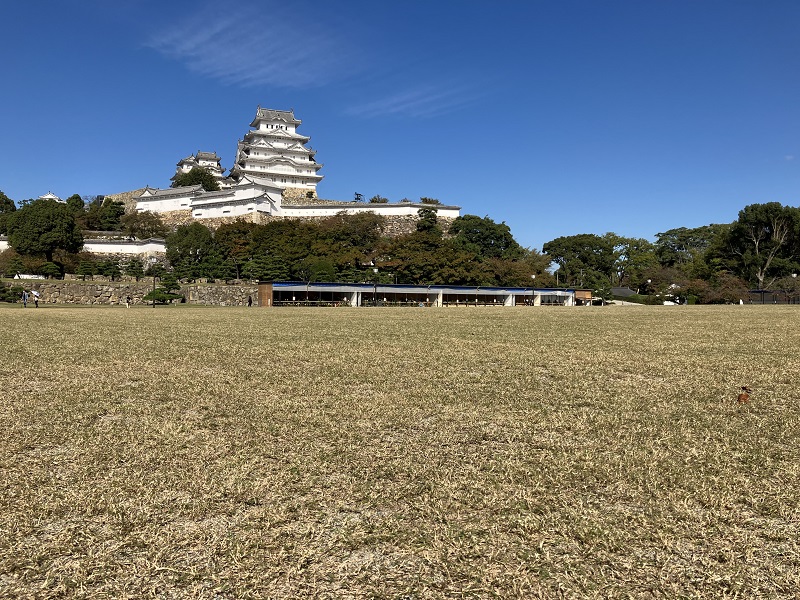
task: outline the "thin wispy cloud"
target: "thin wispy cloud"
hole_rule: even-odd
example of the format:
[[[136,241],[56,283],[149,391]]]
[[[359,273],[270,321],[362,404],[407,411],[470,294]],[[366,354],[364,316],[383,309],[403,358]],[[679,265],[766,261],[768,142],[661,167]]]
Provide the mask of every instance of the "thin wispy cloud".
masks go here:
[[[351,106],[347,110],[348,114],[356,115],[366,118],[385,116],[400,116],[416,118],[429,118],[442,115],[472,103],[486,94],[482,90],[468,84],[452,84],[452,82],[439,83],[405,88],[368,102]]]
[[[354,51],[334,26],[325,27],[321,22],[304,21],[301,31],[271,16],[286,12],[274,3],[238,6],[235,16],[220,15],[218,4],[195,13],[176,23],[169,24],[150,38],[147,45],[167,57],[185,65],[191,71],[227,84],[245,87],[267,85],[288,88],[307,88],[321,86],[340,78],[355,67]]]

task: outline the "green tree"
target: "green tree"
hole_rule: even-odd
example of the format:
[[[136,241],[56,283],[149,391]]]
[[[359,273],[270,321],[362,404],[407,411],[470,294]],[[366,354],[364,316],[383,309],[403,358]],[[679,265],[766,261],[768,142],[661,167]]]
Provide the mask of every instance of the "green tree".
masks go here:
[[[69,208],[75,213],[76,217],[82,214],[85,210],[85,206],[83,198],[78,194],[74,194],[66,199],[66,203]]]
[[[9,216],[17,210],[16,204],[1,191],[0,192],[0,235],[5,235],[8,230],[8,224]]]
[[[14,249],[10,248],[0,254],[0,273],[3,273],[7,277],[9,277],[26,272],[26,266],[20,256]]]
[[[125,212],[124,203],[113,201],[107,197],[97,196],[88,205],[85,218],[86,227],[91,230],[104,231],[115,231],[121,229],[121,218]]]
[[[10,245],[22,255],[44,255],[48,263],[52,262],[54,250],[61,249],[73,253],[79,251],[83,244],[82,234],[69,207],[53,200],[37,200],[12,213],[8,228]]]
[[[656,234],[655,254],[660,264],[665,267],[674,267],[680,269],[690,277],[708,279],[712,276],[714,269],[707,260],[710,249],[715,246],[719,246],[730,228],[730,224],[712,224],[694,228],[677,228]]]
[[[110,278],[112,282],[122,274],[121,270],[117,261],[111,260],[107,260],[100,262],[97,266],[98,272],[102,275]]]
[[[220,188],[218,181],[210,171],[203,167],[193,167],[189,172],[181,174],[175,178],[171,187],[178,187],[200,185],[207,191],[218,191]]]
[[[203,264],[207,257],[211,255],[214,245],[213,237],[211,231],[199,222],[194,222],[188,225],[179,226],[166,240],[166,258],[180,278],[195,278],[209,276],[204,272]]]
[[[384,204],[389,202],[390,201],[386,198],[379,195],[375,195],[369,199],[370,204],[371,203],[380,204]]]
[[[329,258],[309,256],[300,263],[295,271],[295,275],[302,281],[311,282],[330,282],[335,280],[335,268],[333,263]]]
[[[253,258],[253,232],[258,226],[252,223],[237,220],[235,222],[221,225],[214,234],[214,240],[221,250],[226,260],[230,261],[234,271],[236,279],[241,279],[243,265]]]
[[[252,280],[277,281],[288,280],[290,277],[290,268],[284,260],[278,257],[268,256],[261,255],[250,260],[242,266],[242,276]]]
[[[610,283],[617,286],[630,285],[641,281],[644,273],[658,265],[658,261],[655,252],[655,246],[646,239],[625,237],[609,232],[603,236],[612,246],[614,259],[613,270]]]
[[[615,257],[613,244],[609,239],[593,234],[580,234],[571,236],[563,236],[543,244],[543,250],[557,267],[560,283],[573,286],[597,288],[608,286],[613,276],[615,265]]]
[[[465,215],[457,218],[452,222],[448,231],[457,247],[473,252],[483,258],[505,258],[510,259],[523,257],[524,253],[522,248],[514,239],[509,228],[504,222],[499,224],[488,217],[481,218],[474,215]]]
[[[137,283],[140,278],[144,276],[144,267],[141,259],[137,257],[132,257],[125,263],[124,270],[125,275],[136,278]]]
[[[96,271],[96,266],[94,262],[88,259],[84,259],[79,262],[76,274],[81,277],[81,279],[85,280],[86,276],[93,276]]]
[[[43,275],[48,278],[54,278],[62,276],[62,270],[60,266],[52,262],[48,261],[41,266],[39,270],[39,274]]]
[[[134,239],[165,238],[169,231],[159,215],[150,211],[144,211],[125,214],[120,217],[120,226],[124,234]]]
[[[442,204],[438,199],[427,197],[421,197],[420,199],[420,203],[425,204],[441,205]]]
[[[800,209],[772,202],[763,204],[750,204],[739,212],[738,220],[734,222],[718,246],[711,251],[722,267],[726,267],[736,275],[757,285],[759,289],[764,289],[779,277],[795,272],[798,268],[797,255],[792,252],[798,242],[800,223]]]
[[[417,211],[418,219],[416,226],[416,230],[420,232],[425,232],[433,234],[441,239],[442,234],[442,230],[438,223],[438,213],[436,209],[422,208]]]
[[[307,222],[287,220],[281,220],[268,223],[253,230],[253,257],[271,257],[284,263],[292,270],[304,259],[312,254],[311,248],[317,238],[318,226]]]

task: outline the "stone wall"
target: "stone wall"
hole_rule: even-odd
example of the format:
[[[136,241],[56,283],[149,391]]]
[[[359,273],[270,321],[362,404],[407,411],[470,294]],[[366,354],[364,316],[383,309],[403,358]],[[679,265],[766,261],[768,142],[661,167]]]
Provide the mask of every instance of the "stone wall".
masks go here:
[[[181,291],[185,296],[188,303],[195,304],[221,306],[246,306],[248,297],[252,298],[253,305],[257,305],[258,297],[258,285],[249,283],[228,285],[198,284],[183,286]]]
[[[105,197],[110,199],[115,202],[123,202],[126,213],[133,213],[136,209],[136,203],[138,198],[144,190],[145,188],[135,190],[107,195]]]
[[[284,203],[293,204],[306,204],[317,203],[318,199],[315,191],[306,189],[286,187],[283,191],[282,195]],[[312,191],[312,197],[308,198],[307,193]]]
[[[196,219],[191,216],[191,211],[173,211],[159,214],[164,222],[171,228],[197,221],[201,223],[210,229],[215,230],[223,224],[239,221],[263,224],[287,218],[298,221],[317,222],[330,218],[326,216],[294,217],[287,217],[273,216],[256,213],[234,217],[227,217],[204,219]],[[416,224],[419,219],[415,216],[384,216],[385,222],[384,234],[390,237],[395,237],[413,232],[416,228]],[[453,219],[439,217],[437,222],[446,233]],[[344,202],[343,209],[348,205]]]
[[[35,291],[40,292],[40,304],[117,305],[124,305],[126,296],[131,296],[134,305],[143,304],[142,298],[153,289],[152,280],[143,279],[138,282],[132,281],[105,282],[99,281],[43,280],[30,280],[4,281],[0,284],[9,287],[22,287],[30,292]],[[252,297],[253,305],[257,304],[257,285],[248,282],[235,285],[213,284],[183,284],[179,293],[184,295],[187,303],[194,304],[224,306],[246,306],[248,297]]]

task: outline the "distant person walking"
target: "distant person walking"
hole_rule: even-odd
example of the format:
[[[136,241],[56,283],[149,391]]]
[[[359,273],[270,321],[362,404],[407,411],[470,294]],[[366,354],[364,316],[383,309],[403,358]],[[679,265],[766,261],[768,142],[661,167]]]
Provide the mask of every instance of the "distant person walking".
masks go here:
[[[27,291],[23,290],[21,298],[22,298],[23,306],[25,308],[27,308],[28,299],[28,295]]]
[[[128,296],[130,295],[126,296],[126,308],[130,308],[130,305],[132,300],[130,296]]]
[[[252,296],[248,296],[247,303],[248,308],[251,307],[252,307]]]
[[[35,306],[35,308],[39,308],[39,300],[40,294],[38,291],[34,290],[33,289],[32,294]]]

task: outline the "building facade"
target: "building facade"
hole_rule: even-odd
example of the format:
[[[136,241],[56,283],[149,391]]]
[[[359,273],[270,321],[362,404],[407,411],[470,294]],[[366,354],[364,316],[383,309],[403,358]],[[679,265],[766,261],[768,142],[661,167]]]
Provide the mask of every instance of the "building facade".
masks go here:
[[[175,181],[179,176],[189,172],[193,168],[197,167],[206,168],[220,183],[225,178],[224,173],[225,169],[221,165],[221,158],[215,153],[199,151],[194,155],[191,155],[179,161],[176,166],[176,172],[170,180]]]
[[[296,132],[301,121],[295,118],[292,110],[287,111],[259,108],[255,117],[249,126],[253,128],[245,134],[244,139],[238,142],[235,162],[231,170],[231,178],[238,180],[241,176],[249,176],[265,180],[282,188],[295,188],[301,190],[312,197],[316,197],[316,187],[323,177],[317,173],[324,166],[316,162],[315,157],[316,151],[305,146],[311,139]]]
[[[221,189],[217,191],[206,191],[199,185],[161,189],[146,187],[136,199],[136,212],[150,211],[155,213],[188,212],[196,219],[209,219],[258,215],[286,218],[324,218],[344,212],[350,214],[370,212],[389,217],[415,217],[420,208],[435,208],[438,217],[451,220],[460,216],[460,207],[454,206],[420,204],[408,202],[376,204],[353,202],[338,202],[318,199],[316,185],[324,178],[317,173],[323,166],[315,160],[316,151],[306,146],[310,138],[296,132],[301,121],[295,118],[293,110],[287,111],[259,108],[249,130],[238,144],[235,163],[226,178],[217,153],[199,152],[178,162],[176,173],[171,180],[197,166],[209,169],[218,179]]]

